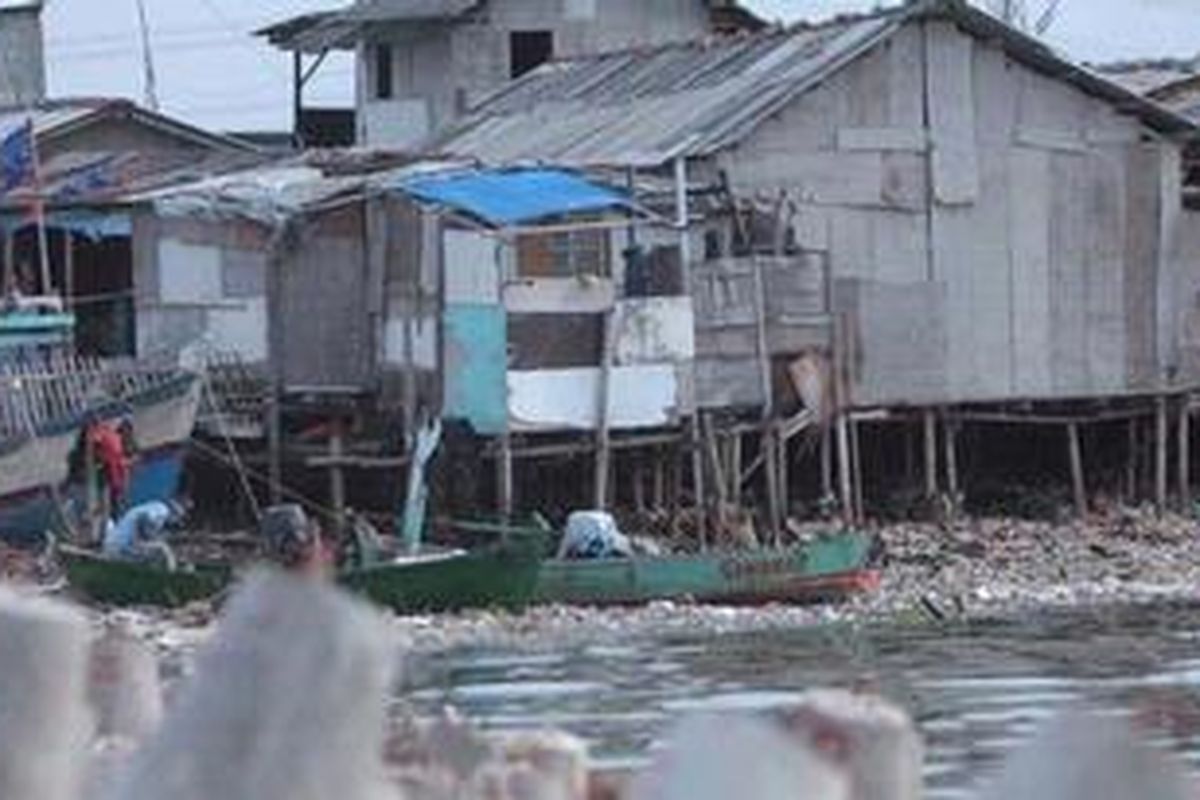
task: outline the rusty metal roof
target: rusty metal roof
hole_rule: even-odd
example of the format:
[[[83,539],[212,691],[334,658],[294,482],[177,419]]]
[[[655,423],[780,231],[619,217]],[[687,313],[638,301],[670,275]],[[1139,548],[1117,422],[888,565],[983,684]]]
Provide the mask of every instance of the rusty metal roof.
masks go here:
[[[1195,133],[1195,127],[1180,116],[1066,60],[1048,46],[960,0],[916,0],[902,7],[839,19],[820,25],[776,29],[751,37],[699,41],[551,62],[488,97],[471,115],[432,145],[437,152],[478,158],[486,162],[542,161],[578,166],[658,166],[678,157],[711,154],[735,144],[772,114],[917,18],[949,18],[970,34],[996,41],[1015,58],[1101,97],[1142,118],[1150,126],[1167,133]]]

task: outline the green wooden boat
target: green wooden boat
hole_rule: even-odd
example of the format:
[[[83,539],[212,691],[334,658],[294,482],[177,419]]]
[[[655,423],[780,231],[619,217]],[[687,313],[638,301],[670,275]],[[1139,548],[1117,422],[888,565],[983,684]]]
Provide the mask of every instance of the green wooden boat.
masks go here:
[[[471,609],[493,608],[516,612],[522,611],[532,600],[541,563],[535,553],[524,554],[503,548],[421,555],[375,566],[348,571],[339,576],[339,584],[399,614],[453,613]]]
[[[223,591],[234,579],[233,569],[227,565],[198,565],[171,571],[160,565],[112,559],[95,552],[59,544],[57,555],[72,590],[91,601],[116,606],[149,606],[175,608],[197,601],[212,599]]]
[[[873,548],[873,536],[861,533],[842,533],[789,549],[773,549],[681,556],[618,558],[599,560],[549,560],[542,564],[535,597],[535,603],[603,606],[640,604],[662,600],[688,600],[699,603],[747,605],[774,603],[800,603],[834,600],[877,587],[880,575],[869,567]]]

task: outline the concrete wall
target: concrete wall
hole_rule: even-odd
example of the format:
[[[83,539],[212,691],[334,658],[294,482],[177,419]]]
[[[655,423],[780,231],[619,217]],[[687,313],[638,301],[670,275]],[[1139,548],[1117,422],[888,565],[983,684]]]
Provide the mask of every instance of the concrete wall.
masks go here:
[[[45,98],[46,90],[44,55],[44,42],[40,7],[0,12],[0,106],[19,106],[35,103]]]
[[[509,80],[511,58],[508,35],[515,31],[553,30],[555,56],[563,57],[693,38],[710,30],[707,3],[700,0],[555,0],[493,0],[483,9],[460,23],[382,24],[374,26],[359,46],[357,83],[360,114],[359,142],[376,146],[411,147],[420,144],[427,136]],[[394,99],[374,100],[375,74],[374,47],[383,41],[393,46]]]
[[[213,222],[189,219],[162,219],[144,211],[135,216],[133,230],[134,285],[136,297],[137,353],[142,357],[165,353],[176,356],[190,350],[202,351],[209,347],[238,354],[247,364],[264,364],[268,351],[267,286],[266,276],[268,233],[257,226],[240,222]]]
[[[1182,356],[1179,334],[1200,283],[1192,243],[1183,248],[1177,148],[1104,102],[1012,60],[995,45],[975,40],[946,23],[914,24],[794,103],[721,160],[738,192],[775,196],[785,191],[800,210],[792,222],[803,247],[829,249],[839,311],[849,317],[850,337],[844,344],[853,369],[854,399],[859,405],[1088,396],[1152,389],[1162,380],[1199,376]]]

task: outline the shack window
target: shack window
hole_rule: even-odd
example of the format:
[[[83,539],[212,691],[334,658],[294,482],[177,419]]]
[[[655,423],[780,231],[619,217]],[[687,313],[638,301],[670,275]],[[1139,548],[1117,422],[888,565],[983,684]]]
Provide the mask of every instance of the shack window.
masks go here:
[[[600,228],[544,234],[528,234],[519,236],[517,244],[518,272],[519,277],[574,277],[586,275],[605,276],[610,275],[610,239],[607,231]]]
[[[515,31],[510,34],[510,77],[516,79],[552,59],[554,54],[554,40],[552,31]]]
[[[380,100],[388,100],[394,98],[394,76],[393,49],[390,44],[382,43],[374,45],[375,74],[374,79],[374,98]]]

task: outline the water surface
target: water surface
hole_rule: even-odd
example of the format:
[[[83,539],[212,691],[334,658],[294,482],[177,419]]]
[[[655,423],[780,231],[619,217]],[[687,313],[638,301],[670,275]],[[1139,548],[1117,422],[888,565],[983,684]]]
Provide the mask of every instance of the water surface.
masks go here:
[[[584,646],[558,652],[544,646],[535,653],[484,651],[455,652],[415,665],[406,691],[421,711],[433,712],[447,703],[497,729],[563,728],[587,739],[600,763],[631,764],[643,761],[671,720],[694,708],[767,708],[784,703],[808,688],[871,682],[913,714],[926,739],[929,798],[967,796],[1009,750],[1029,736],[1042,720],[1072,703],[1119,714],[1149,704],[1170,709],[1173,744],[1185,752],[1195,767],[1200,761],[1200,610],[1184,606],[1047,614],[1018,621],[984,623],[941,630],[884,628],[734,634],[643,639],[618,646]]]

